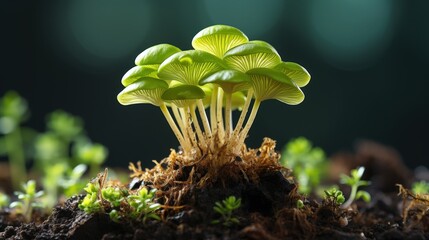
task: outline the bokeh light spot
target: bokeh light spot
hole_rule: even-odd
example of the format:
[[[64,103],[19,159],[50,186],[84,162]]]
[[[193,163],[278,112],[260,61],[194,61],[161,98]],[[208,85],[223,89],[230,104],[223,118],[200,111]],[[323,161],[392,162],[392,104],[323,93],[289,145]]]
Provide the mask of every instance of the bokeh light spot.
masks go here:
[[[68,19],[72,34],[82,47],[89,53],[100,58],[114,59],[126,56],[140,45],[148,32],[150,25],[150,7],[146,1],[134,0],[130,1],[108,0],[74,0],[70,6],[68,14]],[[83,53],[81,57],[85,57]]]
[[[209,17],[212,22],[209,24],[224,24],[233,26],[238,28],[251,38],[259,37],[271,28],[277,21],[281,15],[285,1],[281,0],[272,0],[268,2],[257,0],[204,0],[206,11]]]
[[[326,60],[328,62],[336,67],[343,69],[355,70],[368,67],[375,62],[380,57],[391,41],[393,29],[393,3],[388,0],[380,0],[376,1],[370,0],[327,0],[321,1],[317,0],[313,0],[309,6],[308,19],[309,23],[308,36],[315,47]]]

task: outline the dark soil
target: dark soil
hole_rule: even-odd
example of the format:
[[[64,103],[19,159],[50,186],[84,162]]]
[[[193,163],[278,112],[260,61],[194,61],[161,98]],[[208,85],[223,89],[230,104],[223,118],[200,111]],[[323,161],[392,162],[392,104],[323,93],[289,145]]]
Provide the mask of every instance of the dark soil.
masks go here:
[[[113,223],[106,214],[86,214],[77,207],[83,195],[70,198],[63,204],[57,206],[49,217],[44,221],[22,224],[7,213],[0,213],[0,239],[256,239],[397,239],[429,239],[429,211],[415,212],[410,208],[409,218],[404,225],[402,215],[402,198],[395,192],[384,189],[385,179],[378,180],[370,176],[377,176],[378,167],[374,165],[368,179],[377,181],[371,191],[373,198],[370,204],[358,202],[350,209],[344,210],[322,201],[304,198],[297,193],[297,185],[280,170],[267,171],[260,175],[258,183],[247,181],[218,181],[205,188],[192,188],[183,199],[187,204],[178,210],[172,210],[164,214],[162,221],[134,222]],[[212,220],[218,217],[212,209],[216,201],[222,200],[231,195],[242,198],[242,205],[235,213],[241,222],[231,227],[211,224]],[[364,165],[373,164],[384,154],[377,155],[384,147],[379,146],[366,155],[359,151],[342,155],[360,159]],[[382,177],[394,174],[392,182],[399,179],[396,166],[404,167],[400,164],[390,162],[401,161],[388,156],[384,161],[393,169],[383,173]],[[296,209],[297,199],[303,199],[305,204],[303,209]],[[335,160],[338,165],[347,161],[338,154]],[[365,163],[365,156],[372,160]],[[395,183],[408,184],[399,180]],[[344,169],[350,167],[343,164]]]

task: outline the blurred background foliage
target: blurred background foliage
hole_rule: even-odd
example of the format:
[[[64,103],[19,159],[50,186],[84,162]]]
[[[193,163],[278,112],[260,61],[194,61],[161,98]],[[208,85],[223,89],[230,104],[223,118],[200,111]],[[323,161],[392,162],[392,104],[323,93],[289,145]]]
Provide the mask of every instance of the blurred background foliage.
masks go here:
[[[272,100],[262,105],[247,142],[250,147],[258,147],[263,137],[268,136],[278,141],[279,149],[290,139],[300,136],[306,137],[330,154],[338,150],[351,148],[355,140],[363,138],[375,140],[396,147],[411,168],[428,161],[427,152],[429,128],[428,106],[429,22],[427,11],[429,2],[422,0],[413,1],[367,0],[310,0],[306,1],[276,0],[259,1],[255,0],[198,0],[176,1],[134,0],[72,0],[68,1],[3,1],[0,8],[1,30],[2,73],[0,77],[0,97],[12,88],[26,99],[31,113],[25,125],[39,130],[44,129],[46,115],[56,109],[63,109],[85,120],[86,131],[94,141],[103,143],[109,150],[108,165],[125,167],[130,162],[142,161],[150,167],[151,159],[163,159],[178,144],[159,110],[147,105],[121,106],[115,98],[122,88],[120,78],[134,63],[134,58],[146,48],[159,43],[169,43],[188,50],[192,38],[200,29],[215,24],[226,24],[240,28],[251,39],[261,39],[271,43],[285,60],[300,63],[312,74],[312,80],[305,90],[306,100],[298,106],[287,106]]]

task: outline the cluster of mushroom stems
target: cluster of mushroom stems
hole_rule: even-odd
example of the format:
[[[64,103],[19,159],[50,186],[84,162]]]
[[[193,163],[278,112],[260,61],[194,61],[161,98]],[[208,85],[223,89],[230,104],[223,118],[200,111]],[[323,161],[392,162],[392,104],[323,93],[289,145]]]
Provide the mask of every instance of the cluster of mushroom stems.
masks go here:
[[[215,25],[206,28],[197,33],[191,42],[194,49],[184,51],[170,44],[158,44],[147,49],[137,56],[134,67],[127,71],[122,79],[122,83],[125,88],[118,95],[118,101],[124,105],[148,103],[159,107],[179,142],[184,155],[196,157],[209,153],[213,154],[220,151],[225,151],[232,156],[239,156],[245,140],[257,114],[261,102],[270,99],[274,99],[290,105],[300,104],[304,99],[304,95],[300,88],[308,84],[310,76],[306,69],[296,63],[290,62],[283,62],[277,51],[267,42],[256,40],[250,41],[244,33],[236,28],[224,25]],[[234,127],[233,113],[236,109],[241,111]]]

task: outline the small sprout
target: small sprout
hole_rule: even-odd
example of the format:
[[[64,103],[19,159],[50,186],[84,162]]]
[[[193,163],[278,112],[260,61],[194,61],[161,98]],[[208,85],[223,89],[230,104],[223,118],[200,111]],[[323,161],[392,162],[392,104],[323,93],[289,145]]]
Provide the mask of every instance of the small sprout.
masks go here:
[[[221,219],[214,220],[213,219],[212,224],[217,224],[221,223],[225,226],[229,227],[235,224],[239,224],[240,223],[238,219],[238,218],[233,216],[233,211],[241,207],[241,200],[239,197],[238,199],[234,196],[230,196],[220,202],[215,202],[215,207],[214,205],[213,210],[221,215]]]
[[[133,219],[140,219],[145,224],[148,219],[161,220],[160,216],[156,214],[156,211],[161,208],[160,204],[154,202],[155,194],[157,190],[152,188],[149,192],[147,188],[142,188],[135,194],[130,195],[127,197],[127,201],[132,209],[129,217]]]
[[[120,222],[122,218],[119,212],[120,211],[118,211],[115,209],[113,209],[109,214],[110,219],[115,222],[118,223]]]
[[[340,190],[336,188],[330,188],[332,189],[325,190],[325,200],[334,205],[335,206],[339,206],[345,202],[345,198],[341,190]]]
[[[102,209],[101,208],[100,202],[98,197],[99,189],[98,185],[95,184],[91,182],[89,182],[84,189],[85,190],[87,194],[84,198],[79,204],[78,206],[79,208],[87,213],[93,213],[98,212]]]
[[[48,115],[47,128],[56,134],[61,138],[66,141],[70,141],[75,138],[83,132],[83,121],[78,117],[72,115],[66,112],[58,110]]]
[[[282,152],[280,161],[282,165],[291,169],[299,185],[298,191],[303,194],[307,194],[314,193],[318,186],[319,186],[322,179],[326,174],[327,170],[327,160],[324,152],[321,148],[313,147],[312,143],[307,139],[303,137],[299,137],[288,142]]]
[[[161,208],[160,204],[154,202],[155,194],[157,190],[153,189],[149,191],[144,187],[136,191],[131,191],[126,187],[121,185],[116,182],[106,182],[107,176],[107,168],[103,174],[99,174],[97,178],[87,184],[87,185],[84,189],[87,194],[83,200],[79,203],[78,207],[87,213],[104,213],[108,214],[112,221],[117,222],[131,220],[138,220],[144,223],[149,219],[160,220],[160,218],[157,214],[156,211]]]
[[[19,188],[20,184],[25,180],[27,175],[26,171],[25,160],[24,142],[23,135],[25,134],[23,130],[19,125],[29,118],[29,113],[28,106],[26,100],[17,93],[13,91],[8,91],[0,100],[0,134],[6,135],[2,138],[0,138],[0,155],[6,155],[9,161],[12,184],[14,188]]]
[[[36,193],[36,182],[33,180],[29,180],[28,182],[22,185],[22,188],[23,192],[18,191],[14,194],[18,197],[19,201],[15,201],[10,204],[10,208],[14,209],[15,213],[23,215],[26,221],[29,222],[31,219],[34,207],[35,208],[41,208],[43,207],[40,202],[40,197],[45,193],[42,191],[37,191]]]
[[[119,188],[109,187],[107,187],[102,189],[101,194],[104,200],[105,200],[111,203],[112,205],[112,207],[116,208],[120,206],[121,202],[124,200],[123,195]]]
[[[303,207],[305,206],[303,201],[300,199],[298,199],[296,203],[296,207],[299,209],[305,208]]]
[[[427,182],[423,180],[422,180],[418,182],[414,182],[411,189],[414,194],[429,194],[429,182]]]
[[[76,156],[80,162],[86,165],[90,166],[90,171],[89,176],[95,176],[99,171],[100,173],[100,167],[104,162],[106,159],[108,155],[108,150],[104,145],[97,143],[93,143],[89,141],[85,141],[84,143],[80,144],[76,144],[76,150],[75,148]]]
[[[0,210],[1,210],[7,206],[9,205],[10,200],[8,196],[6,194],[2,192],[0,192]]]
[[[362,180],[361,179],[365,170],[364,166],[359,168],[351,170],[351,175],[349,176],[344,174],[340,176],[340,182],[347,185],[351,187],[351,190],[350,195],[347,201],[342,206],[342,208],[348,208],[352,203],[354,201],[360,198],[366,202],[370,202],[371,198],[369,193],[365,191],[358,191],[358,188],[362,186],[367,186],[371,183],[370,182]]]
[[[88,167],[84,164],[78,164],[77,166],[73,168],[70,172],[66,172],[66,175],[59,179],[58,181],[58,185],[63,189],[63,193],[66,197],[70,197],[80,192],[83,186],[85,186],[83,180],[82,182],[82,178]]]

